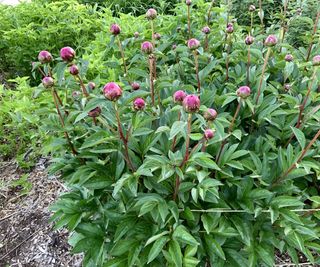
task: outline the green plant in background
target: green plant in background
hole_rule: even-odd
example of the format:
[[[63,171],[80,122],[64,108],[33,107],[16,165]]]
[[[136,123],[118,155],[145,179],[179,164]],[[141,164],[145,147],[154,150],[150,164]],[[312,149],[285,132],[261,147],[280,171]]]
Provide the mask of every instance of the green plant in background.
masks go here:
[[[225,39],[226,31],[230,32],[230,25],[226,28],[226,6],[212,7],[210,24],[206,18],[211,5],[202,1],[191,1],[189,30],[185,3],[177,5],[175,9],[176,16],[154,16],[153,28],[144,16],[136,17],[121,14],[119,18],[107,19],[111,32],[99,32],[80,58],[69,46],[60,50],[60,59],[51,59],[34,65],[35,70],[39,67],[45,76],[38,90],[53,103],[43,114],[41,122],[43,131],[50,134],[45,148],[53,154],[51,173],[59,172],[71,191],[61,196],[52,208],[57,228],[65,226],[69,229],[74,253],[85,252],[84,266],[242,266],[274,266],[274,252],[288,253],[294,263],[299,263],[298,253],[303,253],[311,263],[319,263],[319,228],[319,207],[317,178],[320,168],[316,160],[319,150],[319,97],[315,91],[319,78],[320,56],[315,56],[320,46],[315,44],[312,54],[313,62],[305,62],[307,50],[298,50],[286,43],[279,46],[277,33],[280,27],[264,28],[269,35],[255,35],[250,42],[250,66],[245,39],[248,31],[234,21],[229,39]],[[201,31],[205,25],[211,28],[207,36]],[[153,30],[161,35],[151,42]],[[226,40],[230,41],[230,48],[224,46]]]

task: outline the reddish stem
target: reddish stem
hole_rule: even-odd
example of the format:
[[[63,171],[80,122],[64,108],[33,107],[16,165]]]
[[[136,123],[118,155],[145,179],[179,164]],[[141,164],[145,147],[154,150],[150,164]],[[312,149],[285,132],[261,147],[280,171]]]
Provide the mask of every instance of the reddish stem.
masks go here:
[[[190,40],[191,37],[191,29],[190,14],[190,5],[187,5],[187,9],[188,23],[188,34]]]
[[[149,59],[149,64],[150,80],[150,85],[151,97],[152,105],[153,107],[155,103],[154,90],[154,58],[153,54],[151,54],[148,59]]]
[[[225,81],[228,81],[229,77],[229,57],[231,46],[231,38],[229,34],[228,37],[228,43],[226,59],[226,76]]]
[[[204,51],[207,51],[208,47],[208,36],[206,33],[204,43]]]
[[[150,20],[151,27],[152,37],[152,44],[155,49],[155,45],[154,32],[154,25],[153,20]]]
[[[86,87],[84,83],[79,74],[75,76],[74,75],[75,79],[78,78],[78,80],[79,80],[83,95],[86,97],[89,97],[89,95],[86,89]]]
[[[93,117],[93,121],[95,126],[97,126],[97,122],[96,117]]]
[[[311,37],[311,41],[310,45],[308,49],[306,60],[306,61],[310,61],[309,60],[311,53],[312,50],[314,37],[317,31],[317,28],[319,20],[320,14],[320,10],[317,14],[317,16],[315,20],[313,32]]]
[[[250,86],[250,72],[251,58],[250,49],[250,45],[248,45],[248,55],[247,70],[247,86],[251,87]]]
[[[200,97],[201,88],[201,84],[199,76],[199,66],[198,57],[198,53],[195,49],[194,53],[193,51],[195,64],[196,73],[197,85],[198,90],[198,94]]]

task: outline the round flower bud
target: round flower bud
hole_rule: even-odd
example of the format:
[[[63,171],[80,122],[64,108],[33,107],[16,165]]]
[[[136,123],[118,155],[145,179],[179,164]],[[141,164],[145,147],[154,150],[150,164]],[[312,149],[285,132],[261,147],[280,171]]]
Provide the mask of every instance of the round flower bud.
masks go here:
[[[194,38],[191,39],[187,41],[189,42],[187,43],[188,47],[190,50],[194,50],[200,47],[200,41]]]
[[[211,30],[208,26],[206,26],[202,28],[202,32],[205,34],[209,34]]]
[[[228,23],[227,28],[226,26],[226,31],[229,35],[230,34],[234,32],[233,24],[232,23]]]
[[[204,117],[207,121],[211,121],[215,120],[218,114],[216,110],[211,108],[208,108],[206,112],[204,113]]]
[[[192,1],[190,0],[186,0],[186,5],[190,6],[192,3]]]
[[[289,84],[285,84],[284,86],[284,90],[287,91],[289,91],[291,89],[291,85]]]
[[[140,84],[137,82],[132,82],[131,85],[132,89],[135,90],[139,90],[140,88]]]
[[[112,35],[117,36],[119,33],[120,35],[121,30],[120,26],[117,24],[113,24],[110,26],[110,30],[111,34],[114,34]]]
[[[104,86],[103,91],[104,95],[108,100],[115,101],[120,98],[122,94],[122,90],[120,86],[117,83],[113,82],[109,82]]]
[[[236,92],[238,94],[236,95],[244,99],[246,98],[250,95],[251,91],[250,87],[246,86],[242,86],[238,88]]]
[[[276,36],[274,35],[270,35],[266,38],[265,43],[265,45],[269,47],[272,47],[276,45],[278,41]]]
[[[173,96],[173,99],[175,103],[179,103],[181,104],[186,96],[187,95],[184,91],[180,90],[179,90],[175,92]]]
[[[161,38],[161,34],[159,33],[154,33],[154,39],[156,40],[160,40]]]
[[[213,138],[215,133],[214,131],[210,129],[206,129],[204,132],[204,136],[206,140],[209,140]]]
[[[79,70],[77,66],[77,65],[74,64],[70,66],[69,71],[71,75],[78,75],[79,74]]]
[[[88,84],[88,88],[91,90],[94,90],[96,86],[97,85],[93,82],[89,82]]]
[[[287,54],[285,57],[285,61],[289,62],[293,61],[293,57],[292,54]]]
[[[75,56],[75,51],[70,47],[65,47],[60,50],[60,56],[64,61],[69,62],[73,60]]]
[[[135,32],[134,35],[135,38],[138,38],[140,34],[138,33],[140,32]]]
[[[99,116],[101,113],[101,108],[99,107],[97,107],[93,109],[88,112],[88,116],[91,117],[95,118]]]
[[[254,40],[254,38],[253,37],[249,35],[249,37],[248,35],[245,39],[245,43],[246,45],[250,45],[253,44]]]
[[[191,113],[198,112],[200,108],[200,100],[198,96],[196,95],[188,95],[184,98],[183,102],[183,106],[185,111],[189,113]]]
[[[76,100],[79,100],[81,96],[81,92],[79,91],[73,91],[72,94],[72,98]]]
[[[257,9],[256,8],[254,5],[250,5],[249,7],[249,11],[252,12],[253,12]]]
[[[320,55],[316,55],[315,57],[314,55],[312,62],[314,66],[319,66],[320,64]]]
[[[151,8],[146,12],[146,18],[149,20],[154,20],[157,16],[157,11],[155,9]]]
[[[54,81],[52,77],[47,76],[42,79],[42,83],[45,88],[49,88],[53,87],[54,83]]]
[[[172,50],[176,50],[177,46],[178,45],[174,44],[172,46]]]
[[[143,110],[145,107],[145,102],[143,98],[136,98],[133,103],[133,108],[138,111],[139,110]]]
[[[146,41],[142,43],[141,47],[141,51],[147,54],[151,54],[153,51],[153,46],[151,42],[147,41]]]
[[[50,52],[44,50],[42,51],[38,54],[38,59],[42,64],[49,63],[53,60],[53,58]]]

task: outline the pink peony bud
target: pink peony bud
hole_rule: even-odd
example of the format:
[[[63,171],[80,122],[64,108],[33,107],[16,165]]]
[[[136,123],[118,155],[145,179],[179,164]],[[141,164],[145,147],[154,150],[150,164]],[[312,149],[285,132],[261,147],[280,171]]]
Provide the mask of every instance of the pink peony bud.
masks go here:
[[[161,34],[157,33],[154,33],[154,39],[156,40],[160,40],[161,38]]]
[[[186,0],[186,5],[190,6],[192,3],[192,1],[190,0]]]
[[[285,61],[289,62],[293,61],[294,58],[293,58],[292,54],[287,54],[285,57]]]
[[[147,41],[146,41],[142,43],[141,47],[141,51],[147,54],[151,54],[153,51],[153,46],[151,42]]]
[[[97,107],[88,112],[88,116],[91,117],[95,118],[99,116],[100,115],[102,110],[101,109],[100,107]]]
[[[73,91],[72,94],[72,98],[76,99],[74,100],[79,100],[81,96],[82,95],[80,91]]]
[[[188,95],[184,98],[183,102],[183,106],[185,111],[189,113],[191,113],[198,112],[200,108],[200,100],[198,96],[196,95]]]
[[[226,26],[226,31],[229,35],[230,34],[234,32],[233,24],[232,23],[228,23],[227,28]]]
[[[270,35],[266,38],[265,43],[265,45],[269,47],[272,47],[276,45],[278,41],[276,36],[274,35]]]
[[[149,20],[154,20],[157,16],[157,11],[155,9],[151,8],[146,12],[146,18]]]
[[[136,98],[133,103],[133,108],[136,110],[143,110],[145,107],[145,103],[144,99],[140,98]]]
[[[245,39],[245,43],[246,45],[250,45],[253,44],[254,40],[255,39],[251,36],[247,36]]]
[[[236,92],[238,96],[244,99],[248,97],[250,95],[251,91],[250,87],[246,86],[242,86],[238,88]]]
[[[75,51],[70,47],[65,47],[60,50],[60,56],[64,61],[69,62],[73,60],[75,56]]]
[[[319,66],[320,64],[320,55],[316,55],[315,57],[314,55],[312,62],[314,67],[315,66]]]
[[[121,30],[120,26],[117,24],[113,24],[110,26],[110,30],[111,34],[114,34],[112,35],[117,36],[119,33],[120,35]]]
[[[89,82],[88,84],[88,88],[91,90],[94,90],[96,86],[97,85],[93,82]]]
[[[135,38],[138,38],[140,34],[138,33],[140,32],[135,32],[134,35]]]
[[[47,76],[42,79],[42,83],[45,88],[49,88],[53,87],[54,83],[54,81],[52,77]]]
[[[174,44],[172,46],[172,50],[176,50],[177,46],[178,45]]]
[[[291,90],[291,85],[289,84],[285,84],[284,86],[284,90],[287,91]]]
[[[79,74],[79,70],[77,66],[78,65],[72,64],[69,69],[70,74],[73,75],[78,75]]]
[[[249,11],[252,12],[253,12],[257,9],[256,8],[254,5],[250,5],[249,7]]]
[[[215,132],[214,131],[210,129],[206,129],[204,132],[204,136],[206,140],[209,140],[213,138],[215,134]]]
[[[211,121],[215,120],[218,114],[216,110],[211,108],[208,108],[204,115],[204,117],[207,121]]]
[[[202,28],[202,32],[205,34],[209,34],[211,30],[208,26],[206,26]]]
[[[122,90],[120,86],[117,83],[113,82],[109,82],[104,86],[103,91],[104,95],[108,100],[115,101],[120,98],[122,94]]]
[[[188,47],[190,50],[194,50],[200,47],[200,41],[196,40],[198,39],[193,38],[187,41],[189,42],[187,43]]]
[[[38,59],[42,64],[49,63],[53,60],[53,58],[50,52],[44,50],[42,51],[38,54]]]
[[[135,90],[139,90],[140,88],[140,84],[137,82],[132,82],[131,85],[132,89]]]
[[[181,104],[186,96],[187,95],[184,91],[180,90],[179,90],[175,92],[173,96],[173,99],[175,103],[179,103]]]

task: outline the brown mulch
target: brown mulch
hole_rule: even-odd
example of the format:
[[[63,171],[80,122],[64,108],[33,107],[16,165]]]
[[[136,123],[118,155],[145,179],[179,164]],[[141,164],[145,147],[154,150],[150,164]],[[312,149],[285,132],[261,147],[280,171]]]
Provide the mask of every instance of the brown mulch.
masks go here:
[[[53,224],[48,222],[51,214],[48,208],[65,189],[61,183],[53,176],[49,177],[46,171],[46,159],[41,159],[32,172],[28,174],[28,180],[32,185],[31,190],[25,194],[23,186],[13,186],[12,182],[18,180],[23,174],[19,169],[14,161],[0,163],[0,266],[22,267],[58,267],[81,266],[82,255],[72,255],[70,252],[70,247],[67,241],[68,235],[65,230],[53,231]]]

